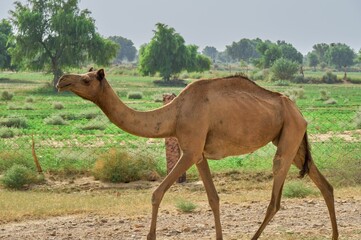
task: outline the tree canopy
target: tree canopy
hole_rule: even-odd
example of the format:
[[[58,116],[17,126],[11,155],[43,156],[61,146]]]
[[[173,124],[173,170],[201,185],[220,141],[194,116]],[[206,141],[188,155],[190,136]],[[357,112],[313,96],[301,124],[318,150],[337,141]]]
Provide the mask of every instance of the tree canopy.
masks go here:
[[[12,27],[9,21],[2,19],[0,22],[0,69],[10,69],[11,67],[11,58],[9,53],[9,49],[14,46],[13,45],[12,37],[13,37]]]
[[[64,68],[69,67],[77,67],[91,60],[97,64],[106,65],[114,58],[117,50],[117,45],[111,41],[103,38],[96,31],[94,20],[87,9],[81,11],[78,7],[78,0],[28,0],[26,5],[20,2],[15,2],[15,10],[11,11],[11,20],[16,28],[16,33],[15,38],[16,44],[12,51],[13,62],[21,63],[23,67],[38,70],[46,69],[53,73],[55,82],[62,73]]]
[[[134,60],[136,56],[137,50],[134,46],[134,43],[130,40],[126,38],[119,36],[112,36],[107,39],[109,39],[118,44],[120,47],[116,56],[115,62],[118,63],[120,63],[126,59],[126,60],[130,62],[134,61]]]
[[[186,46],[183,38],[180,34],[175,32],[175,29],[161,23],[157,23],[153,38],[151,39],[150,43],[142,46],[139,51],[139,71],[144,75],[153,75],[157,72],[159,72],[161,77],[166,81],[170,80],[171,76],[179,73],[183,70],[194,71],[203,71],[210,68],[210,60],[204,56],[200,56],[197,51],[198,47],[194,45]]]

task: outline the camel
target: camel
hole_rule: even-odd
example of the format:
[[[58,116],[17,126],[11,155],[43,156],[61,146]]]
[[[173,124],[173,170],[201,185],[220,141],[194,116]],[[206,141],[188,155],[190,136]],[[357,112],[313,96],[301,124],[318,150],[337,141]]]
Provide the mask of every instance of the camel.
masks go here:
[[[334,203],[333,188],[319,171],[312,158],[307,136],[307,123],[294,103],[288,98],[282,94],[264,89],[244,76],[232,76],[224,78],[198,80],[190,84],[170,103],[152,111],[143,112],[134,110],[128,107],[121,101],[108,82],[103,69],[96,71],[91,70],[84,74],[67,74],[60,77],[57,87],[59,91],[70,91],[83,98],[96,104],[114,124],[128,133],[143,137],[154,138],[177,137],[181,152],[181,156],[174,168],[163,180],[152,194],[152,214],[149,232],[147,236],[148,240],[156,240],[156,224],[159,206],[165,193],[182,173],[195,164],[204,185],[210,206],[214,216],[216,239],[223,240],[220,216],[219,198],[211,176],[208,160],[219,160],[227,156],[251,153],[271,142],[277,147],[276,153],[273,159],[273,185],[271,199],[262,223],[252,239],[258,239],[264,229],[280,208],[281,195],[286,176],[292,163],[299,169],[301,178],[307,173],[322,193],[328,209],[332,227],[332,240],[338,239],[338,233]]]

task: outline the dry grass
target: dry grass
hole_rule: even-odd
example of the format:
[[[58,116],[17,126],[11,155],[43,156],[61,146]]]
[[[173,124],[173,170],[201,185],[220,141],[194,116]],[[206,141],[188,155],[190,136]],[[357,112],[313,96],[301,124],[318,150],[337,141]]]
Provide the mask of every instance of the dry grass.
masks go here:
[[[65,191],[52,189],[48,191],[46,187],[41,190],[19,191],[11,191],[0,188],[0,224],[3,223],[23,220],[28,219],[39,219],[54,216],[61,216],[75,214],[119,215],[127,217],[150,216],[151,210],[151,196],[155,187],[159,185],[159,182],[153,182],[150,189],[134,189],[131,184],[124,184],[121,186],[129,186],[124,188],[115,187],[92,191],[91,184],[87,190],[79,191],[70,188]],[[216,176],[215,183],[222,203],[235,204],[248,204],[252,205],[252,202],[263,202],[266,208],[271,195],[271,186],[272,180],[255,183],[248,182],[252,187],[247,186],[247,182],[242,180],[222,180]],[[177,211],[175,206],[181,197],[186,197],[187,201],[197,204],[199,206],[208,206],[208,202],[206,194],[201,181],[195,181],[184,184],[174,184],[165,195],[161,205],[161,209],[173,211]],[[350,199],[361,200],[361,186],[335,188],[335,199]],[[305,178],[305,184],[318,191],[310,181]],[[307,199],[322,199],[321,195],[317,196],[308,196]],[[281,239],[291,239],[292,235]]]

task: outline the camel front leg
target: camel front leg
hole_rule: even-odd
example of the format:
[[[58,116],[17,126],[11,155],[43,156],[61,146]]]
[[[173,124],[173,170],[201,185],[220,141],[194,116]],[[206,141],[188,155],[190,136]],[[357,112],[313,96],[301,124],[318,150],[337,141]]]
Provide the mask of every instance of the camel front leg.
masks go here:
[[[183,154],[180,159],[177,163],[172,170],[165,178],[153,193],[152,198],[152,216],[150,229],[149,233],[147,237],[147,240],[155,240],[156,238],[156,225],[158,213],[159,206],[165,193],[176,180],[179,176],[189,169],[194,163],[194,155],[190,154],[183,153]]]
[[[217,240],[221,240],[223,239],[220,218],[219,203],[219,199],[218,194],[214,185],[207,160],[208,159],[202,158],[204,159],[200,163],[196,164],[198,171],[202,179],[208,198],[209,203],[214,215],[216,234],[216,238]]]
[[[252,240],[257,240],[267,225],[278,211],[280,209],[280,205],[283,186],[284,182],[293,159],[285,159],[279,155],[277,153],[274,158],[273,169],[274,179],[272,193],[271,200],[267,209],[267,211],[264,220],[256,233],[253,237]]]

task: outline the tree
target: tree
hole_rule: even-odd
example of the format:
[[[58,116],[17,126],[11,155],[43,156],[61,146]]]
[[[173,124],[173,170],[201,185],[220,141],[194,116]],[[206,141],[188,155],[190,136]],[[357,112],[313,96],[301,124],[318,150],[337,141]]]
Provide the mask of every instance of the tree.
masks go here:
[[[307,55],[308,63],[309,66],[314,68],[314,70],[316,70],[316,66],[319,64],[319,60],[317,54],[315,52],[311,52]]]
[[[326,63],[327,62],[326,55],[327,50],[328,52],[329,46],[329,45],[325,43],[318,43],[320,44],[315,44],[313,47],[313,51],[318,57],[318,59],[319,63],[323,63],[322,62]]]
[[[280,58],[275,61],[271,69],[271,73],[272,72],[275,79],[285,80],[289,80],[293,78],[293,76],[297,73],[298,69],[298,64],[289,60],[284,58]]]
[[[257,51],[260,53],[261,57],[255,62],[261,67],[266,68],[270,68],[277,59],[281,58],[282,54],[280,47],[276,44],[269,41],[264,41],[266,42],[262,42],[257,45]]]
[[[237,61],[244,60],[242,61],[250,62],[251,60],[259,57],[259,53],[258,53],[256,48],[257,42],[254,41],[249,39],[242,39],[238,42],[233,42],[231,46],[226,46],[226,50],[227,54]]]
[[[115,61],[118,63],[122,63],[121,62],[126,59],[130,62],[134,61],[137,51],[138,50],[134,47],[134,43],[130,40],[126,38],[119,36],[112,36],[107,39],[109,39],[116,43],[120,46],[120,50],[119,48]]]
[[[183,37],[179,34],[175,32],[175,29],[161,23],[157,23],[153,38],[151,39],[150,43],[141,47],[139,53],[139,70],[142,75],[153,75],[157,72],[159,72],[164,81],[169,81],[172,75],[180,73],[183,70],[196,71],[200,71],[210,67],[210,60],[206,64],[206,60],[197,54],[197,47],[193,45],[186,46]]]
[[[280,48],[282,57],[289,60],[297,63],[302,64],[303,60],[303,55],[291,44],[284,41],[277,41],[277,43]]]
[[[9,49],[14,46],[13,45],[12,39],[13,37],[13,33],[12,28],[10,22],[4,19],[3,18],[0,22],[0,69],[7,69],[11,68],[11,58],[9,53]]]
[[[326,54],[326,55],[329,65],[333,65],[340,69],[343,67],[352,66],[355,55],[354,51],[348,46],[345,44],[338,43],[336,44],[331,44]]]
[[[206,56],[208,56],[214,63],[219,53],[217,49],[215,47],[209,46],[207,46],[203,49],[202,54]]]
[[[16,45],[11,54],[15,63],[19,62],[25,67],[35,70],[48,69],[54,76],[54,85],[61,74],[66,67],[76,67],[92,59],[96,64],[105,65],[109,63],[115,56],[117,49],[117,45],[112,42],[101,37],[95,30],[94,19],[90,17],[90,13],[87,9],[80,11],[78,7],[78,0],[29,0],[27,5],[15,1],[15,10],[11,12],[11,20],[16,28],[16,33],[15,37]]]

